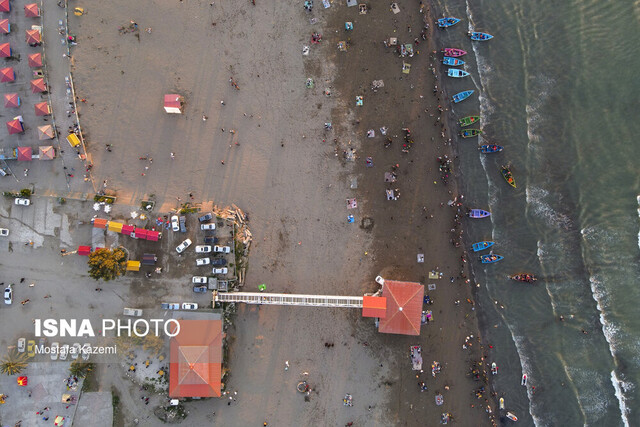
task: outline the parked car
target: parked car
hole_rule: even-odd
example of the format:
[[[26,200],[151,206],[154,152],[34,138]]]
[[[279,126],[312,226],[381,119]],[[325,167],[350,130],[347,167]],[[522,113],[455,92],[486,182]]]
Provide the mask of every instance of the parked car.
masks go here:
[[[210,253],[212,249],[211,246],[207,245],[199,245],[195,247],[196,253]]]
[[[212,265],[217,266],[221,266],[226,265],[227,261],[226,259],[222,258],[214,258],[211,263]]]
[[[85,361],[89,360],[91,353],[92,346],[88,343],[84,343],[82,347],[82,359]]]
[[[126,308],[126,306],[123,310],[123,314],[128,316],[137,317],[141,317],[143,313],[143,310],[138,308]]]
[[[194,310],[198,309],[198,304],[196,303],[183,303],[182,305],[182,309],[185,310]]]
[[[5,237],[9,235],[9,230],[5,228],[0,228],[0,236],[1,236]]]
[[[193,288],[193,292],[198,293],[203,293],[207,292],[207,286],[205,285],[201,285],[199,286],[194,286]]]
[[[204,240],[205,244],[212,245],[212,244],[214,245],[218,243],[219,241],[220,240],[216,237],[210,236],[206,236]]]
[[[199,222],[203,223],[209,221],[213,218],[212,213],[208,213],[198,218]]]
[[[69,353],[69,348],[71,347],[67,344],[63,344],[59,349],[59,359],[62,360],[66,360],[67,357]]]
[[[9,305],[12,304],[12,288],[13,287],[9,286],[4,290],[4,300],[5,304]]]
[[[226,267],[223,267],[219,268],[213,268],[212,271],[213,274],[227,274],[228,272],[228,268]]]
[[[74,343],[72,347],[71,354],[72,359],[76,360],[79,356],[81,351],[81,345],[78,343]]]
[[[180,308],[180,304],[178,303],[161,303],[161,307],[162,309],[171,310],[176,310]]]
[[[196,265],[198,266],[209,265],[211,261],[210,258],[206,257],[208,258],[200,258],[196,259]]]
[[[177,248],[176,246],[176,250],[179,254],[181,253],[192,244],[192,241],[189,239],[185,239]]]
[[[16,198],[14,204],[15,202],[15,205],[29,206],[31,202],[30,199],[24,198]]]
[[[50,356],[51,360],[57,360],[59,355],[59,349],[60,347],[58,342],[54,342],[51,344],[50,351]]]
[[[184,216],[180,216],[179,220],[180,224],[180,231],[184,233],[188,232],[187,231],[186,226],[186,217]]]
[[[231,252],[231,248],[228,246],[219,246],[215,245],[213,250],[217,253],[229,253]]]
[[[203,276],[193,276],[192,279],[192,283],[197,284],[206,284],[207,282],[207,277]]]
[[[204,223],[206,224],[201,224],[201,230],[215,230],[216,228],[215,224],[211,223]]]
[[[29,358],[33,358],[35,355],[35,340],[28,340],[27,345],[27,355]]]
[[[179,225],[179,219],[177,215],[173,215],[171,218],[171,223],[172,231],[177,232],[178,232],[180,228]]]
[[[23,353],[25,350],[26,340],[23,336],[22,338],[19,338],[18,343],[18,347],[17,345],[18,352]]]

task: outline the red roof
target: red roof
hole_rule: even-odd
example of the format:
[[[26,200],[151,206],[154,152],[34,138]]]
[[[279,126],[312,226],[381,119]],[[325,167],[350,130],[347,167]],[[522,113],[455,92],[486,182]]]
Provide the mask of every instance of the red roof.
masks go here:
[[[32,93],[38,93],[46,91],[46,85],[43,78],[37,78],[39,79],[35,79],[31,80],[31,85]]]
[[[11,94],[6,94],[4,95],[5,103],[5,107],[8,108],[18,108],[20,105],[20,99],[17,93],[9,93]]]
[[[405,282],[386,280],[384,281],[382,296],[387,298],[387,306],[386,317],[380,320],[378,332],[387,333],[409,335],[420,335],[421,317],[424,292],[424,285],[413,282]]]
[[[38,7],[36,3],[32,3],[24,6],[25,14],[26,17],[39,17],[39,11]]]
[[[132,234],[134,230],[134,226],[130,225],[123,225],[122,228],[121,232],[122,234],[131,235],[131,232]]]
[[[147,230],[142,228],[136,228],[135,231],[135,237],[138,238],[146,239],[147,235]]]
[[[36,116],[43,116],[51,114],[51,111],[48,103],[46,102],[41,102],[34,105],[35,111]]]
[[[32,154],[33,152],[31,147],[18,147],[17,150],[17,160],[20,161],[31,161],[32,159]]]
[[[387,308],[386,298],[382,297],[370,296],[363,296],[363,302],[362,317],[369,317],[386,318],[386,306]]]
[[[41,67],[43,66],[42,57],[41,53],[37,53],[29,54],[28,57],[28,65],[31,67]]]
[[[1,20],[0,21],[0,33],[7,34],[10,32],[10,24],[8,19],[3,19]]]
[[[221,320],[188,320],[180,319],[180,331],[178,335],[171,338],[170,344],[169,397],[173,398],[190,397],[221,397],[222,359],[222,353],[223,333]]]
[[[181,108],[183,100],[183,96],[176,94],[166,94],[164,97],[164,105],[165,107],[176,108]]]
[[[91,221],[93,221],[93,224],[94,228],[98,228],[105,229],[107,226],[108,221],[107,219],[99,218],[95,218]]]
[[[9,121],[6,123],[9,134],[15,134],[20,133],[24,131],[24,129],[21,122],[17,119],[12,119],[14,120]]]
[[[30,29],[32,30],[26,30],[26,42],[31,45],[39,44],[41,41],[41,34],[39,30],[35,29]]]
[[[159,231],[147,230],[147,234],[146,239],[150,241],[158,241],[159,237]]]
[[[10,12],[11,9],[9,0],[0,0],[0,12]]]
[[[55,150],[53,146],[40,146],[39,149],[39,159],[42,160],[53,160],[55,157]]]
[[[15,75],[14,71],[12,67],[8,67],[0,69],[0,81],[3,82],[11,82],[15,80]]]
[[[2,57],[7,58],[11,56],[11,50],[10,43],[6,42],[8,43],[4,43],[0,44],[0,57]]]
[[[78,255],[87,256],[91,253],[91,247],[89,246],[79,246],[77,251]]]

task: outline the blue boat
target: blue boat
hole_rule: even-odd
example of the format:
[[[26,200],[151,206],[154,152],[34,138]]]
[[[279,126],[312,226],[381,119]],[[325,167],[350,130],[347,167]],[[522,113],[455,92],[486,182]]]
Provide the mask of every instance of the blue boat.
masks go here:
[[[453,17],[444,17],[446,18],[441,18],[437,20],[438,26],[441,28],[445,28],[450,27],[460,22],[460,19]]]
[[[494,245],[496,243],[492,241],[481,241],[483,242],[474,243],[472,246],[474,252],[478,252],[488,248]]]
[[[467,90],[454,95],[453,98],[452,97],[454,103],[458,103],[466,99],[472,94],[474,93],[474,90]]]
[[[449,70],[448,68],[448,75],[449,77],[460,78],[465,77],[470,75],[471,74],[463,70],[450,68]]]
[[[488,217],[492,214],[491,213],[487,211],[479,209],[471,209],[467,215],[471,218],[483,218]]]
[[[479,257],[480,261],[484,264],[488,264],[497,262],[503,259],[504,257],[500,255],[490,254],[485,254],[487,255],[482,255]]]
[[[487,41],[493,38],[493,36],[487,33],[479,32],[469,32],[469,37],[470,35],[471,40],[478,41]]]
[[[444,65],[453,66],[459,66],[464,64],[464,61],[457,58],[455,58],[446,56],[444,57],[443,58],[443,63]]]
[[[503,147],[498,145],[483,145],[478,148],[480,149],[482,153],[494,153],[499,152],[503,150]]]

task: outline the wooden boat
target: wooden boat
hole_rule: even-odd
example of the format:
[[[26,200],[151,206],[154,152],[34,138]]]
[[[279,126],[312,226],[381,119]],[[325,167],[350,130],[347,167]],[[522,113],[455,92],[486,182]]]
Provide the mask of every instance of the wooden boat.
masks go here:
[[[517,416],[511,412],[507,412],[506,415],[506,417],[512,421],[517,422],[518,420]]]
[[[463,70],[450,68],[449,70],[448,68],[448,74],[446,74],[450,77],[458,78],[462,78],[470,75],[471,74]]]
[[[458,103],[466,99],[472,94],[474,93],[474,90],[467,90],[454,95],[453,98],[452,97],[454,103]]]
[[[464,64],[464,61],[457,58],[456,58],[445,56],[443,59],[443,63],[444,65],[453,66],[459,66]]]
[[[530,283],[537,281],[537,279],[533,274],[525,273],[519,273],[519,274],[508,276],[512,280],[523,282]]]
[[[481,255],[479,258],[482,264],[488,264],[497,262],[503,259],[504,257],[500,255],[490,254],[484,254],[486,255]]]
[[[461,137],[466,138],[474,137],[479,135],[483,132],[481,130],[477,129],[465,129],[459,132],[459,133]]]
[[[458,57],[463,56],[467,54],[467,52],[461,49],[455,48],[444,48],[440,51],[443,52],[445,56],[454,57]]]
[[[522,378],[521,383],[522,386],[526,386],[527,384],[527,374],[523,374]]]
[[[502,166],[501,168],[501,172],[503,176],[509,185],[510,185],[514,188],[516,188],[516,184],[515,179],[514,179],[509,167],[507,166]]]
[[[438,26],[441,28],[447,28],[452,26],[460,22],[460,18],[450,17],[444,17],[446,18],[441,18],[437,20]]]
[[[467,215],[471,218],[483,218],[488,217],[492,214],[490,212],[480,209],[471,209]]]
[[[465,127],[476,123],[480,120],[480,116],[469,116],[459,119],[459,123],[461,127]]]
[[[498,373],[498,367],[496,363],[494,361],[491,366],[491,371],[492,375],[497,375]]]
[[[503,147],[498,145],[483,145],[478,148],[480,149],[482,153],[494,153],[499,152],[503,150]]]
[[[479,32],[469,32],[469,37],[470,35],[471,40],[478,41],[487,41],[493,38],[493,36],[487,33]]]
[[[492,241],[481,241],[483,242],[478,242],[473,244],[472,247],[474,252],[476,252],[481,251],[490,247],[494,245],[496,243]]]
[[[505,398],[501,397],[499,402],[500,402],[499,404],[499,408],[502,410],[506,409],[505,408],[504,403],[504,399]]]

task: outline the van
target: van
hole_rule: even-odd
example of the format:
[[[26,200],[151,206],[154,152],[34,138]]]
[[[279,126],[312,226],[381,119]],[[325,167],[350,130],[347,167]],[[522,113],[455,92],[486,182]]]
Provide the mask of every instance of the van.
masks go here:
[[[7,176],[7,173],[4,168],[0,168],[0,176]]]
[[[141,317],[143,312],[142,309],[126,308],[124,308],[123,314],[128,316]]]
[[[75,148],[76,147],[79,145],[80,145],[80,141],[77,136],[73,133],[72,133],[67,136],[67,140],[71,146]]]

